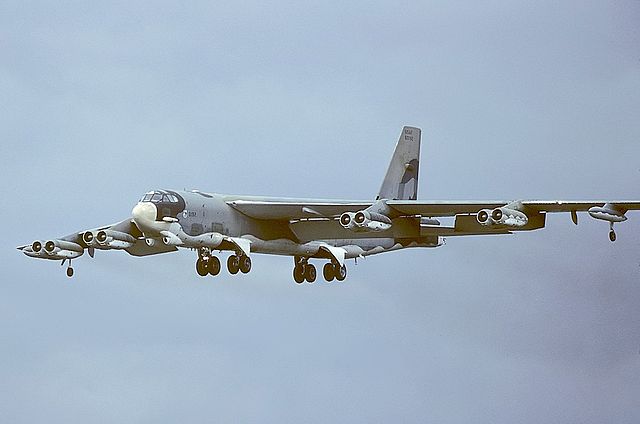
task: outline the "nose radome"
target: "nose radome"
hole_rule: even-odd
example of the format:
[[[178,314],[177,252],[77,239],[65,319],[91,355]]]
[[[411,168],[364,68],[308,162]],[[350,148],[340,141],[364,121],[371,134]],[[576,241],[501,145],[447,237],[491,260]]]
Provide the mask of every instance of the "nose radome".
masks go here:
[[[156,206],[152,203],[148,202],[140,202],[133,208],[132,213],[134,220],[140,220],[155,221],[157,214],[157,210]]]

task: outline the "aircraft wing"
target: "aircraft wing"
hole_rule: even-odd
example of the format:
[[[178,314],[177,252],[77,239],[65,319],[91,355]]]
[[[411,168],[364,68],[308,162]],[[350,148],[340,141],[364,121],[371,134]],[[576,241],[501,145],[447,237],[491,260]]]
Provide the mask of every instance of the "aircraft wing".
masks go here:
[[[345,212],[356,212],[370,207],[375,202],[344,202],[288,201],[261,201],[237,200],[227,202],[231,207],[252,218],[267,220],[296,220],[314,218],[334,218]],[[474,201],[429,201],[389,200],[384,202],[399,216],[449,217],[464,214],[474,214],[483,209],[493,209],[516,203],[508,200]],[[523,200],[517,202],[530,211],[544,213],[567,212],[584,212],[595,206],[602,206],[606,204],[613,204],[622,212],[630,210],[640,210],[640,201],[622,201],[602,200],[580,201],[544,200]]]
[[[436,236],[461,236],[507,234],[516,231],[528,231],[544,228],[546,213],[570,212],[573,223],[578,224],[578,212],[588,212],[594,218],[609,222],[611,226],[609,236],[612,242],[616,237],[612,223],[626,221],[625,213],[630,210],[640,210],[640,201],[608,201],[604,200],[582,201],[542,200],[500,201],[436,201],[382,200],[375,202],[323,202],[296,200],[270,201],[234,200],[227,203],[240,212],[254,219],[288,221],[293,231],[300,240],[364,238],[371,237],[373,233],[365,229],[351,228],[355,216],[362,211],[379,217],[376,222],[363,222],[362,227],[371,225],[376,236],[400,239]],[[455,217],[454,226],[443,226],[434,217]],[[347,211],[351,216],[345,217],[347,224],[335,222]]]
[[[515,202],[502,200],[504,201],[431,201],[427,202],[411,201],[388,201],[387,205],[402,215],[420,215],[434,217],[439,217],[454,216],[458,214],[474,214],[483,209],[492,209],[505,206]],[[640,201],[616,201],[606,200],[584,201],[540,200],[523,200],[516,202],[521,204],[528,210],[545,213],[570,212],[584,212],[595,206],[602,206],[606,204],[612,204],[617,206],[621,211],[636,210],[640,210]]]
[[[167,246],[163,244],[157,244],[153,246],[149,246],[142,237],[142,234],[130,218],[113,224],[76,232],[60,238],[38,240],[30,245],[19,246],[17,249],[22,251],[29,256],[37,257],[45,259],[71,259],[83,255],[85,248],[93,258],[95,250],[124,250],[134,256],[145,256],[169,252],[178,250],[173,246]]]

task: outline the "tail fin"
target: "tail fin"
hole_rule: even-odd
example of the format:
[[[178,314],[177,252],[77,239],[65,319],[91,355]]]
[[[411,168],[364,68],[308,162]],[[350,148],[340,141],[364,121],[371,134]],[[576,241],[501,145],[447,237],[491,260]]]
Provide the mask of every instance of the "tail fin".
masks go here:
[[[420,153],[421,131],[419,128],[405,126],[396,145],[395,151],[379,192],[377,199],[402,200],[417,200],[418,177]]]

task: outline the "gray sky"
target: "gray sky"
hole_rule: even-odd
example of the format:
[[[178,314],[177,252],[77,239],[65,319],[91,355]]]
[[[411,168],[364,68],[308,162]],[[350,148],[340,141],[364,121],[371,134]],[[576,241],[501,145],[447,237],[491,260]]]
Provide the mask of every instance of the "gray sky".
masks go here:
[[[294,286],[290,258],[255,256],[251,275],[202,280],[195,275],[192,251],[138,260],[118,252],[99,252],[95,261],[84,257],[75,263],[77,277],[69,281],[58,263],[27,259],[14,246],[124,219],[141,194],[152,188],[198,188],[206,191],[308,197],[372,198],[376,194],[402,124],[423,128],[420,199],[640,198],[640,1],[593,2],[331,2],[189,2],[189,6],[164,2],[6,2],[0,4],[0,165],[5,233],[0,258],[5,267],[0,290],[0,422],[96,423],[241,422],[637,423],[640,419],[640,214],[619,226],[617,243],[607,241],[607,224],[582,217],[577,229],[566,215],[549,217],[546,230],[507,237],[451,239],[440,249],[407,251],[373,257],[352,266],[347,283]]]

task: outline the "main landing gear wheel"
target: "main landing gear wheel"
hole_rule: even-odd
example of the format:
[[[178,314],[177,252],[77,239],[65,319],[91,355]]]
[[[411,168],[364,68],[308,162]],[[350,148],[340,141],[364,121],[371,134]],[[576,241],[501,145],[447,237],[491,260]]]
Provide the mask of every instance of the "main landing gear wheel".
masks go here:
[[[305,278],[305,268],[304,264],[296,264],[293,271],[293,275],[294,281],[298,284],[300,284],[304,282]]]
[[[199,275],[203,277],[207,275],[209,273],[208,269],[208,265],[207,261],[202,258],[198,258],[196,262],[196,270],[198,274]]]
[[[239,258],[239,268],[241,272],[245,274],[250,272],[252,264],[251,261],[250,257],[244,255]]]
[[[233,255],[228,258],[227,263],[227,267],[230,274],[234,275],[238,273],[240,269],[240,259],[237,255]]]
[[[347,275],[347,270],[346,265],[342,265],[342,266],[337,265],[336,268],[335,272],[335,276],[336,280],[340,281],[344,281]]]
[[[317,275],[316,269],[314,265],[310,264],[306,264],[304,272],[304,276],[307,282],[311,283],[315,282]]]
[[[220,261],[217,257],[213,256],[212,257],[211,256],[207,262],[206,260],[206,268],[209,275],[215,276],[219,274],[221,269],[221,266]]]
[[[331,282],[335,277],[335,273],[336,275],[334,264],[330,263],[326,263],[323,268],[323,274],[324,278],[327,282]]]

